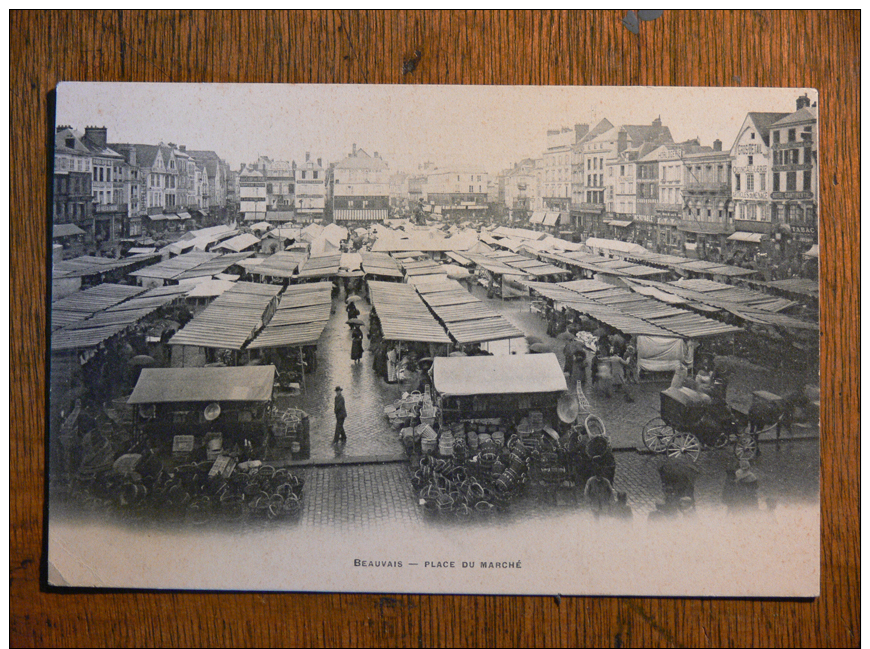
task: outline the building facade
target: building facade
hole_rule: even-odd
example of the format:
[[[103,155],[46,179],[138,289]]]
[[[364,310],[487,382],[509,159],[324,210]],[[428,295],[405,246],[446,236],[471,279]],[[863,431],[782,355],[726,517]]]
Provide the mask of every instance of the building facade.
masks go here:
[[[321,157],[312,161],[310,152],[306,152],[304,163],[297,165],[294,171],[294,175],[296,210],[297,219],[306,222],[324,219],[327,196],[326,170],[323,166]]]
[[[471,218],[485,214],[488,210],[487,200],[488,196],[489,174],[481,169],[436,169],[428,174],[426,185],[423,189],[425,193],[424,199],[429,205],[433,212],[440,213],[445,216],[460,218]]]
[[[388,164],[375,152],[371,155],[353,144],[352,152],[344,159],[334,164],[332,172],[332,217],[334,222],[342,224],[381,221],[389,217],[391,186],[391,176]]]
[[[771,213],[772,221],[778,225],[774,235],[784,257],[802,253],[818,242],[818,199],[817,120],[815,107],[811,106],[809,98],[805,95],[797,99],[795,112],[775,122],[771,127],[772,170]]]

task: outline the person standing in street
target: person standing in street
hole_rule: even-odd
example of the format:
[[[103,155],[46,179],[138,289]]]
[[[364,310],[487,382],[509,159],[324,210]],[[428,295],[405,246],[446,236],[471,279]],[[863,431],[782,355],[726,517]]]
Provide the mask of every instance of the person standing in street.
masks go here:
[[[346,442],[347,438],[344,428],[344,422],[347,416],[345,401],[343,396],[341,387],[335,387],[334,413],[336,420],[336,426],[333,444],[337,444],[340,442]]]

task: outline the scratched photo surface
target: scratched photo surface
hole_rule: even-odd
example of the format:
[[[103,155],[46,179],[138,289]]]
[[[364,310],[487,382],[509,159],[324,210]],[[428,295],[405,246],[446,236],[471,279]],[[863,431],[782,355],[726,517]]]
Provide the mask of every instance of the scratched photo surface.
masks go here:
[[[48,576],[53,586],[228,590],[768,597],[815,597],[819,591],[819,437],[818,186],[819,107],[814,89],[64,83],[57,87],[52,204]]]

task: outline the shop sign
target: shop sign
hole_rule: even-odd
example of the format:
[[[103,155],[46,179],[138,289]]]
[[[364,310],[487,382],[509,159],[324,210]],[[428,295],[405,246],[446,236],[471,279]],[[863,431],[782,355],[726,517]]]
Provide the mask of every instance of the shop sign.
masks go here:
[[[734,192],[732,195],[733,198],[740,199],[744,199],[765,200],[768,198],[768,194],[764,192],[753,192],[743,191],[741,192]]]
[[[813,192],[803,192],[793,191],[791,192],[772,192],[770,196],[772,200],[791,199],[813,199]]]
[[[746,166],[733,167],[733,173],[766,173],[768,168],[766,166],[756,165]]]
[[[760,152],[760,147],[756,144],[748,144],[746,145],[738,145],[737,150],[737,155],[751,155],[756,154]]]
[[[810,226],[790,225],[790,228],[793,234],[806,235],[816,236],[817,228],[814,226]]]

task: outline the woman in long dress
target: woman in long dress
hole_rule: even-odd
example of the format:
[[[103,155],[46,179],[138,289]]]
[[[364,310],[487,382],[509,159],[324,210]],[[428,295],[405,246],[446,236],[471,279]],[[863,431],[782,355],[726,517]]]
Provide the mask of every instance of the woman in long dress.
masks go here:
[[[352,328],[352,341],[351,358],[353,362],[359,362],[363,354],[363,335],[358,325]]]
[[[391,347],[387,352],[387,382],[391,384],[396,383],[397,379],[398,360],[399,356],[396,347]]]

